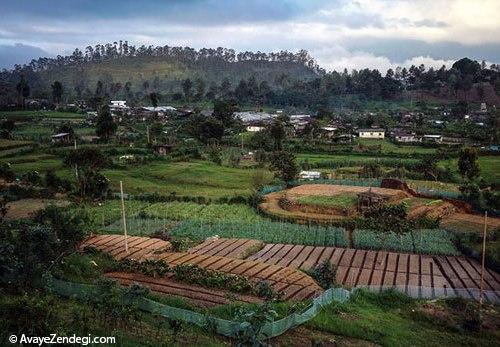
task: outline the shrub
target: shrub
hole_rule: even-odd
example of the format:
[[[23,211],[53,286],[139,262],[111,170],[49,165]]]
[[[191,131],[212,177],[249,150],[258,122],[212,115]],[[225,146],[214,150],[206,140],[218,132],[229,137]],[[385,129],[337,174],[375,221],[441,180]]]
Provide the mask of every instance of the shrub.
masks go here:
[[[2,179],[8,182],[11,182],[15,180],[15,174],[11,167],[12,166],[8,163],[0,163],[0,179]]]
[[[38,171],[34,170],[30,170],[21,176],[21,180],[24,184],[29,185],[37,186],[41,185],[42,181],[42,178]]]
[[[336,272],[336,268],[327,260],[325,260],[321,263],[316,265],[310,272],[311,275],[322,288],[327,289],[333,286],[335,282]]]

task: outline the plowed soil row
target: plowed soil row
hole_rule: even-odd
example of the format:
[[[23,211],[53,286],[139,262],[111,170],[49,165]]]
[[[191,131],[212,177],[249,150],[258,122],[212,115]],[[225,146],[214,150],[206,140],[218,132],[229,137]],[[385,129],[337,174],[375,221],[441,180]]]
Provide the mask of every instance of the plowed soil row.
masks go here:
[[[436,288],[436,290],[449,290],[469,288],[480,288],[480,266],[478,262],[466,257],[440,256],[433,256],[388,252],[360,250],[353,249],[277,244],[268,244],[263,248],[246,259],[286,267],[299,268],[303,270],[308,270],[326,260],[330,262],[337,267],[337,282],[347,287],[364,286],[395,286]],[[212,255],[227,254],[226,248],[232,247],[234,239],[218,239],[204,242],[196,249],[210,249]],[[486,270],[484,288],[492,291],[500,291],[500,275],[490,270]],[[195,248],[190,252],[196,252]]]
[[[327,247],[320,247],[274,244],[267,244],[264,248],[247,259],[306,270],[326,260],[337,267],[336,281],[346,287],[365,286],[418,286],[445,289],[480,288],[480,264],[474,260],[466,257],[440,256],[432,256],[412,254]],[[488,268],[485,274],[485,289],[500,291],[500,275]]]
[[[171,246],[170,242],[155,238],[131,236],[127,237],[128,251],[127,253],[125,249],[125,237],[122,235],[96,235],[91,237],[82,243],[81,247],[93,247],[110,254],[119,260],[126,258],[137,260],[142,260],[147,258],[153,254],[159,252],[167,251]]]
[[[153,292],[165,295],[182,297],[191,302],[199,306],[206,307],[228,304],[234,301],[249,303],[261,303],[262,299],[252,296],[235,294],[224,290],[209,289],[199,286],[182,283],[171,278],[155,278],[146,276],[141,274],[117,272],[106,273],[106,276],[119,282],[121,285],[128,286],[134,283],[137,283],[149,288]]]
[[[223,256],[238,259],[243,259],[263,248],[264,244],[262,241],[247,239],[232,239],[220,238],[218,239],[208,240],[199,245],[188,250],[189,253]]]

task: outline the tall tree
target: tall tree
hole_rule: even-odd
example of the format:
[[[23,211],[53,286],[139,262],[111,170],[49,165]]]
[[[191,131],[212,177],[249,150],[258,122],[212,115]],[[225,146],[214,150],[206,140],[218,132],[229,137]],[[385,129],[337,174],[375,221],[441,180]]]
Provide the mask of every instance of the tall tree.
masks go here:
[[[23,110],[25,107],[25,100],[30,94],[30,87],[24,76],[21,75],[21,79],[20,80],[16,86],[16,90],[19,98],[20,98]]]
[[[184,95],[186,99],[186,100],[190,100],[192,95],[192,89],[193,85],[192,81],[188,78],[189,79],[185,79],[182,83],[182,87]]]
[[[459,153],[458,166],[459,171],[462,177],[465,177],[471,180],[479,176],[480,172],[480,168],[477,161],[478,157],[477,149],[466,147],[461,149]]]
[[[109,105],[105,105],[100,108],[96,122],[96,135],[107,142],[116,131],[117,129],[117,124],[114,122],[110,112]]]
[[[273,172],[277,178],[279,178],[288,183],[296,178],[298,171],[298,167],[296,163],[295,156],[292,152],[276,151],[272,153],[270,160],[270,167]]]
[[[152,106],[156,108],[158,105],[158,95],[155,93],[150,93],[149,95],[150,101],[151,99]]]
[[[60,81],[56,81],[51,85],[52,91],[52,93],[53,101],[58,104],[62,101],[61,100],[63,93],[63,86],[61,82]]]
[[[195,82],[196,94],[195,96],[197,100],[201,100],[205,96],[205,92],[206,86],[205,81],[201,78],[197,78]]]

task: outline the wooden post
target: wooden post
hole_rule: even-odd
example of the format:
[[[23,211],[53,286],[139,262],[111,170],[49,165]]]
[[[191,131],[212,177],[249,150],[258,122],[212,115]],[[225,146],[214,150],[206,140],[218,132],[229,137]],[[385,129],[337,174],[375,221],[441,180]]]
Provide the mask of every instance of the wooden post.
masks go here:
[[[481,272],[480,285],[480,298],[479,302],[480,304],[480,308],[482,307],[483,299],[484,278],[485,260],[486,237],[487,231],[487,212],[485,212],[484,221],[483,241],[482,250]]]
[[[147,142],[149,145],[150,141],[149,126],[150,125],[147,125],[147,130],[146,128],[147,136]]]
[[[128,254],[127,232],[126,219],[126,217],[124,205],[124,200],[123,185],[121,180],[120,182],[121,200],[122,215],[124,232],[125,250]]]
[[[78,166],[79,165],[75,164],[75,175],[77,182],[78,180]],[[75,151],[77,149],[76,140],[75,138],[74,143],[74,147]]]

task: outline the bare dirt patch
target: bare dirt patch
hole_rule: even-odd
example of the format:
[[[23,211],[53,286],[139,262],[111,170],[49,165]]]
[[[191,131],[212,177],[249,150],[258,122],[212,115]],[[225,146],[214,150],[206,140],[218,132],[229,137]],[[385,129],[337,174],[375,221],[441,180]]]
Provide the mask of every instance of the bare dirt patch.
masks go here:
[[[17,219],[28,218],[38,211],[50,205],[54,205],[60,207],[69,206],[70,202],[65,200],[49,199],[23,199],[7,203],[8,210],[5,218],[11,220]]]
[[[287,191],[287,194],[289,197],[305,195],[330,196],[342,194],[367,192],[370,189],[375,193],[389,196],[396,199],[402,199],[410,195],[405,192],[400,190],[383,188],[353,186],[339,185],[317,184],[306,184],[292,188]]]

